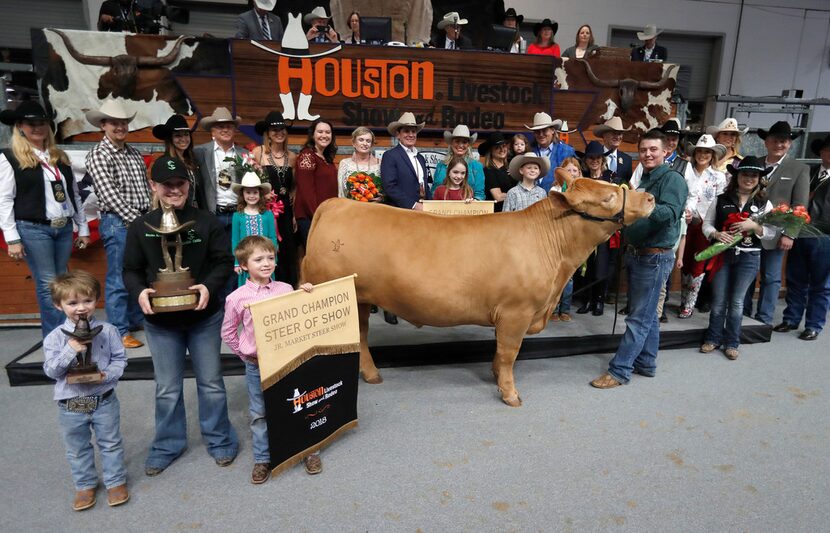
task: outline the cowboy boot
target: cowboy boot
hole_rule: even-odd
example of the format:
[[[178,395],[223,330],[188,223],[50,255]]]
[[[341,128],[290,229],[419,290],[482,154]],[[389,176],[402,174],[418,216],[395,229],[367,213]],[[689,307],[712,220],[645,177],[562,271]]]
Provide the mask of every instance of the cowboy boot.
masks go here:
[[[690,285],[689,289],[688,300],[687,304],[689,309],[694,308],[705,276],[705,272],[693,278]]]
[[[312,95],[308,94],[300,93],[298,103],[297,115],[299,120],[306,120],[313,121],[319,118],[321,115],[311,115],[309,111],[309,107],[312,99]]]
[[[280,99],[283,107],[283,118],[286,120],[295,120],[295,108],[292,94],[288,93],[289,94],[279,94]]]

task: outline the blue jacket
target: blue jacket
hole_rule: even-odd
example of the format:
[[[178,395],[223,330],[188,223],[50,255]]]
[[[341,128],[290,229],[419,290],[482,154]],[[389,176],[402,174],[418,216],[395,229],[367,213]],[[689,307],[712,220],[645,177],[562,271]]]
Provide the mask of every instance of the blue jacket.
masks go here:
[[[574,148],[567,144],[559,142],[551,146],[551,151],[549,156],[550,164],[550,169],[547,175],[537,180],[537,184],[548,193],[555,180],[554,176],[556,168],[568,157],[575,157],[575,152]],[[540,150],[538,146],[534,146],[533,151],[535,155],[540,156]]]
[[[403,208],[410,209],[420,200],[420,187],[417,175],[408,155],[401,144],[383,153],[380,171],[383,190],[388,204]],[[422,168],[423,173],[426,199],[431,199],[431,177],[423,156],[419,153],[416,157]]]

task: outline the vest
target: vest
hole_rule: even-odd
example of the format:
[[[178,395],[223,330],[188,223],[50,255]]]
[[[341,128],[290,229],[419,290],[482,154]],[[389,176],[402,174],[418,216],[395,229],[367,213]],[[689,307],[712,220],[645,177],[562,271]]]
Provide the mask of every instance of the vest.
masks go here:
[[[743,210],[740,209],[736,197],[723,193],[716,198],[716,214],[714,226],[717,231],[722,231],[723,226],[729,214],[743,212],[752,215],[760,212],[766,206],[767,200],[761,200],[757,196],[751,200],[744,206]],[[761,242],[754,232],[750,232],[750,234],[739,242],[735,247],[744,249],[751,248],[761,248]],[[752,211],[751,206],[756,206],[757,211]]]
[[[42,165],[32,168],[22,169],[17,160],[9,148],[2,152],[11,165],[14,172],[16,191],[14,203],[14,214],[16,220],[42,221],[46,220],[45,184]],[[70,167],[59,161],[58,166],[67,190],[67,195],[75,211],[79,212],[74,195],[74,176]]]

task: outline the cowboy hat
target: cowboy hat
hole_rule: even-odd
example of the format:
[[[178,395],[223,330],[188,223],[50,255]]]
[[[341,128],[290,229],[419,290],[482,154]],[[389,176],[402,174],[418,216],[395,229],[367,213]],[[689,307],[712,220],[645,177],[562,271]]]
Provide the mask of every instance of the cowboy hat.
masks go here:
[[[102,121],[107,119],[114,120],[124,120],[128,123],[132,121],[136,115],[135,111],[131,114],[120,101],[107,99],[98,110],[91,110],[86,112],[85,115],[88,122],[97,127],[100,127]]]
[[[793,140],[799,137],[803,132],[799,131],[793,132],[790,125],[784,121],[778,121],[772,125],[769,130],[758,129],[757,133],[758,137],[765,141],[768,136],[786,138]]]
[[[553,120],[551,116],[544,112],[537,112],[534,116],[532,125],[524,124],[525,128],[532,131],[548,128],[556,128],[561,125],[562,121],[558,119]]]
[[[479,145],[478,150],[479,153],[486,156],[493,148],[507,144],[508,141],[502,132],[498,131],[491,133],[486,140]]]
[[[443,16],[442,20],[437,23],[437,29],[442,29],[449,25],[466,25],[469,21],[466,19],[462,19],[458,12],[449,12]]]
[[[581,159],[588,157],[604,157],[610,154],[612,151],[606,151],[603,146],[600,142],[593,140],[588,143],[586,147],[585,152],[575,151],[576,155]]]
[[[698,139],[697,144],[687,143],[685,153],[691,155],[697,149],[707,149],[713,151],[715,159],[721,159],[726,154],[726,150],[725,146],[716,143],[713,137],[709,134],[704,134]]]
[[[230,187],[235,194],[238,194],[242,188],[258,188],[262,189],[261,194],[268,194],[271,190],[271,186],[268,182],[263,183],[258,175],[253,172],[246,172],[239,183],[232,183]]]
[[[303,16],[303,21],[307,24],[312,24],[313,19],[331,19],[331,16],[327,14],[325,8],[322,6],[316,6],[312,11],[307,14]]]
[[[443,134],[445,142],[449,143],[452,139],[457,138],[463,138],[468,139],[469,143],[473,143],[477,140],[478,134],[472,134],[471,136],[468,126],[461,124],[456,126],[452,132],[444,131]]]
[[[393,121],[388,125],[387,130],[391,135],[396,135],[398,130],[402,127],[415,127],[419,133],[424,128],[425,122],[418,124],[413,113],[405,111],[397,121]]]
[[[680,123],[677,118],[670,118],[658,129],[666,135],[674,135],[681,136],[682,134]]]
[[[568,125],[567,121],[562,120],[560,125],[559,125],[553,128],[558,132],[564,134],[568,134],[573,133],[579,131],[575,128],[576,129],[568,129]]]
[[[218,107],[214,110],[212,115],[202,118],[199,123],[199,127],[207,131],[210,131],[211,127],[217,123],[224,122],[233,122],[238,127],[241,122],[241,118],[238,116],[234,117],[226,107]]]
[[[52,122],[52,117],[49,117],[45,110],[38,102],[32,101],[24,101],[19,104],[16,109],[6,109],[0,112],[0,122],[7,125],[12,126],[24,120],[33,121],[48,121],[54,130],[54,125]]]
[[[748,131],[748,127],[743,130],[739,129],[737,120],[731,117],[724,119],[718,126],[710,126],[706,128],[706,133],[715,137],[716,137],[718,133],[725,132],[734,132],[743,135]]]
[[[268,128],[286,129],[291,124],[287,124],[282,114],[278,111],[270,111],[263,121],[258,121],[255,125],[255,130],[259,135],[263,135]]]
[[[152,133],[155,138],[162,140],[170,139],[175,131],[191,131],[190,127],[183,116],[178,114],[173,114],[165,123],[154,126],[152,130]]]
[[[830,147],[830,135],[829,135],[823,139],[816,139],[811,142],[810,146],[811,150],[816,156],[821,157],[820,152],[825,149]]]
[[[649,40],[656,37],[662,33],[662,30],[658,30],[655,24],[646,25],[643,32],[637,32],[637,36],[638,40],[643,41]]]
[[[99,334],[103,330],[103,325],[99,325],[91,328],[88,320],[86,316],[80,316],[77,321],[74,331],[71,332],[61,328],[62,332],[69,337],[82,342],[89,341]]]
[[[512,18],[516,20],[517,24],[522,24],[524,17],[523,15],[518,15],[515,9],[511,7],[506,10],[502,20],[503,21],[509,18]]]
[[[518,171],[527,163],[536,163],[540,168],[540,177],[546,175],[550,170],[550,162],[548,158],[531,154],[522,154],[513,158],[510,163],[508,169],[508,174],[519,182],[522,178]]]
[[[254,0],[254,3],[257,8],[267,11],[273,10],[276,4],[276,0]]]
[[[594,136],[600,137],[607,132],[615,132],[622,133],[630,130],[630,128],[623,128],[623,123],[620,117],[614,116],[602,124],[594,127],[593,132]]]
[[[288,13],[288,21],[282,38],[280,51],[275,50],[261,43],[254,41],[250,41],[251,44],[267,52],[277,55],[292,58],[317,58],[329,55],[338,52],[343,46],[339,44],[334,47],[312,55],[309,50],[309,43],[303,30],[300,20],[300,15],[295,15]]]
[[[736,177],[740,171],[745,171],[758,172],[761,177],[765,176],[772,171],[773,167],[767,167],[764,160],[762,158],[754,156],[747,156],[740,161],[736,167],[728,163],[726,167],[729,173]]]
[[[533,31],[534,35],[538,35],[541,30],[546,27],[550,28],[555,36],[558,30],[558,22],[552,20],[546,17],[542,22],[535,24]]]

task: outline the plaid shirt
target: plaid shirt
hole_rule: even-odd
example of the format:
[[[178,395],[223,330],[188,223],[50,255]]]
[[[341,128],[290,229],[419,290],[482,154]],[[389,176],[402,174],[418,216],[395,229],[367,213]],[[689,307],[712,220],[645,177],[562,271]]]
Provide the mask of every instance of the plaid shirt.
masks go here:
[[[146,169],[143,158],[137,150],[126,144],[123,149],[118,148],[106,137],[87,154],[86,161],[87,170],[92,177],[100,211],[111,211],[121,217],[125,223],[129,223],[150,209],[150,197],[146,175]]]
[[[547,195],[543,189],[537,185],[530,189],[526,188],[520,183],[510,189],[507,194],[503,207],[504,212],[523,210],[537,202],[544,199]]]

